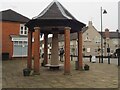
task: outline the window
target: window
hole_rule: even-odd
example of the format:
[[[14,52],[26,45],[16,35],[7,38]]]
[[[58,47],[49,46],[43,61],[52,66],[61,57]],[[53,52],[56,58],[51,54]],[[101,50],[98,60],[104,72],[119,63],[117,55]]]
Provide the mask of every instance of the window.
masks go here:
[[[28,33],[28,29],[25,25],[24,27],[24,24],[20,24],[20,35],[27,35]]]
[[[87,36],[86,35],[84,42],[91,42],[91,39]]]
[[[88,36],[87,39],[88,41]]]
[[[70,45],[72,46],[74,44],[73,41],[70,41]]]
[[[18,41],[14,41],[14,45],[18,45]]]
[[[89,35],[87,32],[85,36],[84,42],[91,42],[91,38],[90,40]]]
[[[19,41],[19,45],[22,45],[24,43],[21,41]]]
[[[26,41],[14,41],[14,45],[28,45],[28,42]]]
[[[90,52],[90,48],[87,48],[87,52]]]

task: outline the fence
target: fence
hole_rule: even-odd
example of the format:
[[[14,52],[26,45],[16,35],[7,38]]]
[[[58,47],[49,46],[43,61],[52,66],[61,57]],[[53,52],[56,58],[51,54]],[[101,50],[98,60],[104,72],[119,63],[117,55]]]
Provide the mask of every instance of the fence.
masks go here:
[[[118,66],[120,66],[120,58],[119,57],[106,56],[94,56],[99,59],[99,61],[98,59],[99,63],[104,63],[104,61],[102,61],[102,58],[107,58],[108,60],[108,64],[112,63],[111,62],[112,57],[113,58],[117,58],[116,59],[118,58],[118,62]],[[90,56],[83,56],[83,58],[89,58],[90,63],[92,60],[92,55],[88,55]],[[70,55],[71,59],[71,61],[72,61],[74,57],[79,57],[76,55]]]
[[[120,57],[116,56],[117,57],[107,56],[94,56],[99,59],[99,61],[98,59],[99,63],[103,63],[105,62],[100,60],[103,60],[100,58],[107,58],[108,60],[108,64],[111,64],[111,58],[116,58],[117,59],[118,57],[118,66],[120,66]],[[90,56],[83,56],[83,58],[89,58],[90,62],[92,61],[92,55],[88,55]],[[76,55],[70,55],[71,59],[72,62],[73,60],[74,57],[79,57]],[[51,56],[51,55],[50,53],[48,56],[49,60]]]

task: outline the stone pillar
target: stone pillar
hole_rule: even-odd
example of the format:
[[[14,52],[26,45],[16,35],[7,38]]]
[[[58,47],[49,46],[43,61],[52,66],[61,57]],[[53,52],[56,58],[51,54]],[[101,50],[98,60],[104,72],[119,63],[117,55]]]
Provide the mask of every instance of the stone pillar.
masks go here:
[[[53,32],[52,43],[51,58],[51,63],[50,61],[51,65],[58,65],[60,63],[58,62],[59,60],[58,47],[58,33],[56,32],[54,34]]]
[[[83,61],[82,48],[82,31],[79,31],[78,34],[78,70],[82,70],[83,68]]]
[[[39,74],[40,72],[39,73],[40,69],[40,27],[34,27],[35,32],[34,35],[34,74]]]
[[[32,31],[28,30],[28,57],[27,64],[27,68],[32,69]]]
[[[44,64],[47,64],[48,62],[48,34],[46,32],[44,35]]]
[[[65,52],[65,56],[64,69],[64,74],[70,74],[70,29],[72,28],[68,27],[65,27],[64,33],[65,35],[64,34],[65,44],[65,48],[64,46]]]

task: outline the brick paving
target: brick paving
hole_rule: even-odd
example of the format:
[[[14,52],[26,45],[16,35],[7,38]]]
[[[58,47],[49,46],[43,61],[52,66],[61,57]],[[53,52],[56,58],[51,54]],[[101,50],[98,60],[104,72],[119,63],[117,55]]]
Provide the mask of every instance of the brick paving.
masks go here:
[[[3,61],[2,64],[2,87],[5,88],[117,88],[118,86],[118,66],[114,64],[110,64],[110,65],[106,63],[91,63],[87,60],[84,59],[84,63],[88,64],[90,66],[90,70],[88,71],[81,71],[75,70],[75,61],[71,61],[71,75],[64,75],[63,73],[64,71],[62,66],[60,69],[60,70],[51,71],[46,67],[41,67],[40,70],[40,75],[32,75],[28,77],[24,77],[22,72],[25,67],[26,67],[26,62],[28,61],[21,59],[23,60],[18,59],[20,60],[15,60]]]

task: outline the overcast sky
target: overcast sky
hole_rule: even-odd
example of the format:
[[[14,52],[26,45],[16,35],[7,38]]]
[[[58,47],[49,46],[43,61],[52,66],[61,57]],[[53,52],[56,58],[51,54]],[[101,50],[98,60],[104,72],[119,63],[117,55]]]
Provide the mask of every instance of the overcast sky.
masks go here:
[[[57,0],[76,18],[76,19],[81,22],[86,23],[84,24],[88,25],[88,21],[93,21],[93,24],[98,31],[100,31],[100,23],[101,23],[100,8],[102,5],[102,8],[107,10],[107,14],[104,14],[103,17],[103,32],[105,28],[107,28],[111,31],[116,31],[118,28],[118,1],[120,0]],[[32,18],[36,16],[54,0],[0,0],[0,11],[8,9],[11,9],[31,19]]]

